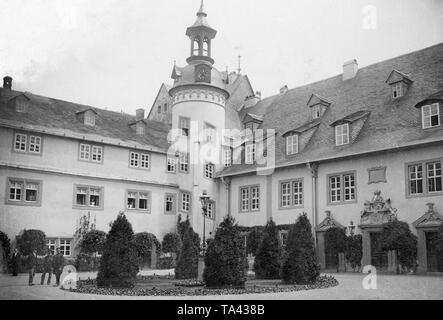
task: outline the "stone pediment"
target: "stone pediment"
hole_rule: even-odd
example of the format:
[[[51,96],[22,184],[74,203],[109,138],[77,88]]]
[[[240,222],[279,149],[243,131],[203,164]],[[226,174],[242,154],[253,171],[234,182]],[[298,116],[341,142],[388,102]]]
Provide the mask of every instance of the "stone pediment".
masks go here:
[[[427,204],[428,208],[427,212],[421,217],[414,222],[413,223],[414,227],[417,228],[426,228],[433,227],[438,228],[443,222],[443,216],[436,212],[434,208],[434,204],[433,203],[429,203]]]
[[[397,218],[397,209],[392,207],[390,199],[384,200],[381,196],[381,191],[376,190],[373,197],[370,201],[366,201],[364,205],[364,209],[361,213],[360,225],[381,225],[385,223],[393,221]]]
[[[328,229],[335,228],[345,229],[345,227],[343,226],[334,219],[333,219],[330,211],[326,211],[326,218],[314,229],[318,232],[324,232],[328,230]]]

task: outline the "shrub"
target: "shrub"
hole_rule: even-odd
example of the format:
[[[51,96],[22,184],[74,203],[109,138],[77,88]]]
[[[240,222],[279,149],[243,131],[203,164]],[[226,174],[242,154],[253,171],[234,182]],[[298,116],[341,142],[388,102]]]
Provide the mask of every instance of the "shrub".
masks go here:
[[[264,230],[263,234],[255,259],[254,263],[254,267],[255,275],[257,279],[280,279],[280,258],[279,237],[278,230],[272,218],[267,224]]]
[[[353,235],[347,237],[346,240],[345,258],[351,265],[351,266],[354,270],[358,267],[361,267],[362,251],[362,236],[360,235]]]
[[[256,255],[260,244],[263,237],[263,227],[257,227],[257,226],[252,228],[247,237],[247,249],[246,249],[248,254]]]
[[[316,281],[320,273],[320,268],[316,260],[316,256],[315,251],[311,225],[305,213],[299,217],[297,221],[292,227],[289,232],[287,241],[285,258],[282,266],[281,275],[283,282],[289,284],[310,284]]]
[[[81,272],[85,272],[96,271],[99,267],[101,258],[96,256],[92,256],[91,254],[88,254],[80,252],[75,258],[74,263],[74,265],[77,271]]]
[[[82,253],[89,254],[101,253],[103,250],[103,246],[105,242],[106,238],[106,233],[102,231],[96,230],[92,230],[88,232],[83,236],[83,237],[80,244],[80,249]]]
[[[164,236],[162,243],[162,251],[165,253],[174,253],[178,254],[181,248],[181,241],[180,236],[176,233],[169,233]]]
[[[396,250],[397,253],[398,263],[407,268],[411,269],[415,267],[417,256],[417,238],[410,230],[408,223],[396,220],[384,224],[381,236],[381,241],[383,244],[382,250]]]
[[[234,218],[227,216],[220,225],[217,230],[214,239],[209,243],[205,258],[205,267],[203,277],[206,286],[219,288],[222,287],[244,287],[246,279],[247,261],[246,262],[244,242],[239,231],[236,227]]]
[[[334,261],[338,268],[338,253],[345,253],[346,243],[346,236],[345,229],[334,227],[329,229],[325,233],[325,252],[332,255],[334,257]]]
[[[107,236],[103,249],[103,253],[97,277],[97,284],[101,287],[133,287],[138,271],[137,255],[134,244],[134,233],[131,225],[123,213],[120,213],[115,221],[111,224],[111,228]]]
[[[152,249],[152,247],[155,243],[157,253],[158,255],[161,251],[161,244],[158,240],[156,236],[152,233],[142,232],[143,233],[139,233],[135,234],[134,238],[134,242],[136,249],[137,254],[139,258],[146,258],[150,257]]]
[[[198,265],[199,249],[199,245],[195,241],[195,236],[192,227],[190,227],[182,231],[184,232],[183,239],[183,243],[177,261],[177,265],[175,269],[175,279],[192,279],[197,278],[198,274]]]
[[[188,215],[186,221],[181,221],[181,216],[178,217],[177,227],[177,231],[180,237],[180,239],[183,245],[184,237],[190,228],[192,231],[192,238],[194,243],[196,247],[200,247],[200,238],[198,234],[194,232],[190,224],[189,217]]]
[[[163,256],[165,257],[160,257],[158,264],[158,268],[163,270],[164,269],[171,269],[175,268],[175,262],[173,257],[169,256]]]
[[[33,251],[37,251],[37,255],[45,255],[47,252],[46,241],[46,237],[44,232],[40,230],[24,230],[22,235],[18,236],[17,240],[17,244],[20,254],[25,256],[30,255]]]
[[[8,272],[8,264],[10,261],[10,254],[11,248],[9,236],[1,231],[0,232],[0,243],[2,247],[3,251],[3,255],[2,259],[4,263],[3,268],[4,268],[3,272]]]

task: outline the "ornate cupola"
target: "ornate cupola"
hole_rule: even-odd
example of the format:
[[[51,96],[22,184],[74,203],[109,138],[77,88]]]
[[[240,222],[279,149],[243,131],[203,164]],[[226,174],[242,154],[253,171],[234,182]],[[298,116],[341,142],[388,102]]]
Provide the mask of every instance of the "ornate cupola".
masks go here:
[[[200,8],[197,14],[197,19],[193,25],[187,28],[186,35],[190,38],[191,42],[191,56],[186,60],[190,64],[196,61],[204,61],[208,62],[212,65],[214,61],[211,56],[211,41],[216,37],[217,31],[210,26],[207,21],[207,15],[204,8],[204,4],[202,0]]]

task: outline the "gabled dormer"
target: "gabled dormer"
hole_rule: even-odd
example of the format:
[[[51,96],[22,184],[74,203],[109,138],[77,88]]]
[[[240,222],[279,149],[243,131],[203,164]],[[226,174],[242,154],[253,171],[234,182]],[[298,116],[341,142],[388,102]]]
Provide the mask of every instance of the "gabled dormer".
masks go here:
[[[15,111],[19,113],[23,113],[26,112],[29,106],[29,102],[31,99],[25,94],[27,93],[22,93],[24,94],[21,94],[12,98],[8,101],[8,105],[9,105],[11,109],[15,109]]]
[[[253,134],[263,122],[263,116],[250,113],[246,113],[242,121],[247,135],[252,133]]]
[[[76,112],[77,119],[85,125],[90,126],[95,126],[97,113],[94,109],[90,108],[87,108],[87,109]]]
[[[285,132],[282,136],[285,140],[286,155],[291,156],[299,153],[303,151],[306,147],[320,124],[320,119],[316,119],[308,122],[303,125]]]
[[[386,82],[391,87],[392,97],[393,99],[397,99],[405,95],[409,87],[412,83],[413,82],[409,76],[401,72],[394,69],[390,74],[387,79]]]
[[[314,93],[315,94],[312,94],[307,103],[307,105],[311,110],[311,115],[312,119],[317,119],[321,118],[327,109],[331,104],[331,102],[321,96]]]
[[[136,110],[136,117],[135,121],[130,122],[128,125],[135,130],[136,135],[140,135],[141,136],[145,135],[146,127],[146,122],[144,118],[144,113],[145,113],[144,109],[141,108]]]
[[[335,145],[340,146],[347,145],[353,143],[357,138],[359,134],[370,114],[370,112],[365,110],[356,112],[338,120],[337,120],[329,125],[334,128],[335,136]]]
[[[443,109],[443,90],[433,94],[414,106],[418,109],[420,109],[422,122],[422,129],[440,128],[442,124],[441,117]]]

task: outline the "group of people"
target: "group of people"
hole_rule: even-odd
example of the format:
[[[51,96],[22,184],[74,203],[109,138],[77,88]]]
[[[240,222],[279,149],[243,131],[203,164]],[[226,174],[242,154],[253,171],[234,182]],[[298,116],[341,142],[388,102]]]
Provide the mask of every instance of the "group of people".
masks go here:
[[[56,249],[56,254],[54,255],[52,251],[48,249],[47,254],[43,257],[42,273],[40,283],[42,286],[45,282],[46,274],[48,275],[47,281],[47,285],[51,285],[52,274],[54,274],[56,279],[56,283],[54,286],[60,286],[60,279],[63,269],[65,263],[65,259],[59,248]],[[26,264],[29,275],[29,280],[28,282],[29,286],[34,286],[34,277],[36,272],[37,262],[37,252],[33,251],[31,254],[26,257]],[[15,249],[12,256],[11,266],[13,276],[17,276],[18,274],[20,259],[20,255],[17,249]]]

